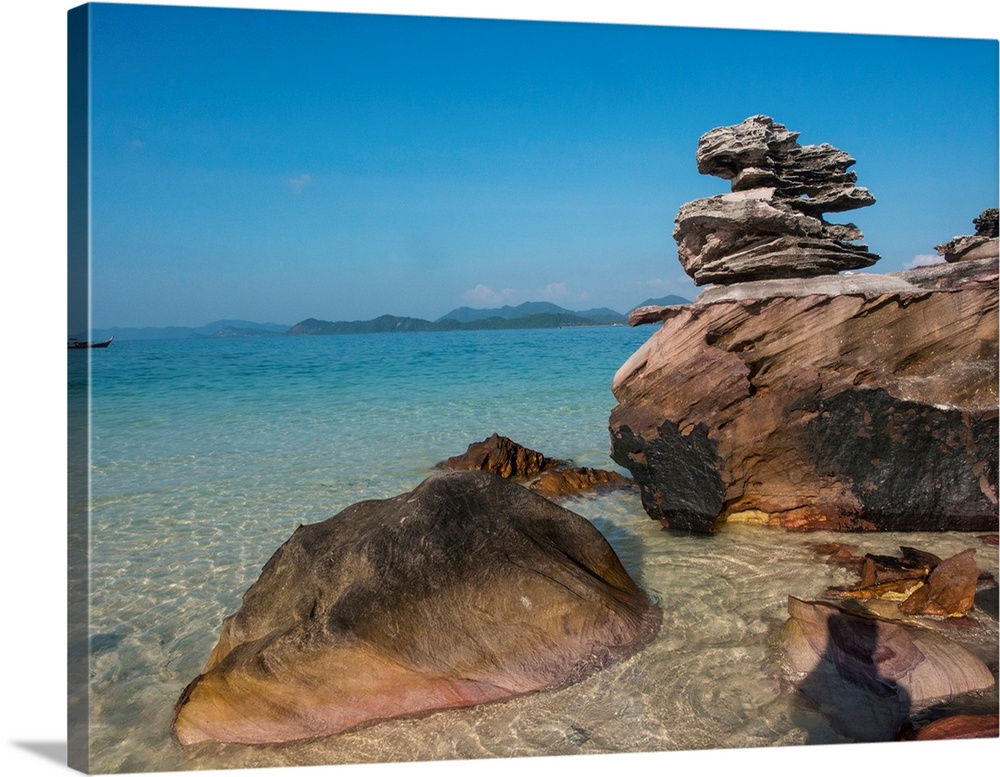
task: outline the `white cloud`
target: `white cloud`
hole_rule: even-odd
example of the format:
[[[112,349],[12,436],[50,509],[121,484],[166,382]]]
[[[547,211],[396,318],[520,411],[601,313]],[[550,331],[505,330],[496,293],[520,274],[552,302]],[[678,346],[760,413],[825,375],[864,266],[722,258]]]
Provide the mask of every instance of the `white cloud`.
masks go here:
[[[463,294],[463,297],[466,301],[476,303],[497,304],[509,302],[515,294],[515,290],[510,288],[505,288],[498,292],[495,291],[490,287],[483,284],[478,284]]]
[[[940,256],[936,255],[916,255],[913,259],[904,264],[904,269],[908,270],[918,267],[943,263],[944,259]]]
[[[304,189],[311,183],[312,179],[310,175],[306,174],[302,174],[296,178],[287,179],[286,183],[294,194],[301,194]]]
[[[552,297],[561,298],[567,296],[567,287],[565,283],[559,282],[561,283],[551,283],[545,286],[541,293],[545,297]]]

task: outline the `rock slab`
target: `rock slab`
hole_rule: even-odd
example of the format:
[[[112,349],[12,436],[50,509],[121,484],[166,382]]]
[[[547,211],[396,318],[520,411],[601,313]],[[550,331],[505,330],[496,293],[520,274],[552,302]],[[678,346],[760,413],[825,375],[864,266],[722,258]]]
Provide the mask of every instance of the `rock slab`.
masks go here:
[[[273,743],[324,736],[385,719],[487,702],[570,684],[641,649],[659,630],[660,610],[630,577],[602,535],[585,519],[516,484],[483,472],[448,472],[432,476],[408,494],[355,504],[324,522],[300,527],[266,564],[260,577],[246,592],[240,609],[224,621],[220,638],[201,674],[187,686],[175,709],[174,730],[181,744],[205,742]]]

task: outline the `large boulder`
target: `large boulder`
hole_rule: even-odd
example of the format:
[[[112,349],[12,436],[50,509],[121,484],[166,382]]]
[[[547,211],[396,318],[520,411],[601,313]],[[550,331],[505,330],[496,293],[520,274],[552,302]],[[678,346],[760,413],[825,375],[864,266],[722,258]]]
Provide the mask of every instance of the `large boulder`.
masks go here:
[[[727,286],[722,294],[693,304],[643,311],[644,321],[658,317],[663,326],[619,369],[612,384],[618,403],[610,418],[612,457],[638,480],[646,512],[671,528],[712,531],[720,519],[752,521],[795,528],[995,531],[997,526],[998,414],[998,274],[995,260],[936,265],[884,276],[837,276],[793,281],[765,281]]]
[[[487,702],[572,683],[639,650],[657,633],[661,612],[629,576],[608,543],[588,521],[517,484],[483,472],[447,472],[430,477],[411,492],[393,498],[355,504],[324,522],[300,527],[266,564],[260,577],[244,594],[242,608],[224,621],[220,638],[202,673],[188,685],[177,705],[173,729],[184,745],[210,740],[245,743],[269,743],[323,736],[384,719]]]

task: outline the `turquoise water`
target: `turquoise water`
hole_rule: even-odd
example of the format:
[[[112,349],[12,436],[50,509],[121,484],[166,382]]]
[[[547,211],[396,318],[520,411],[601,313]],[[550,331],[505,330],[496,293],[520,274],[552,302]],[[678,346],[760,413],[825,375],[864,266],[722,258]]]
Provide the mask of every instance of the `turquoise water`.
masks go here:
[[[730,747],[845,741],[816,714],[804,709],[779,681],[774,641],[789,593],[809,598],[828,586],[852,582],[846,571],[817,562],[809,544],[829,538],[733,525],[710,539],[667,534],[645,516],[633,491],[572,499],[567,506],[591,519],[613,545],[632,575],[665,605],[664,627],[656,642],[638,655],[567,690],[386,724],[318,741],[277,747],[204,746],[183,750],[169,736],[172,708],[184,686],[198,674],[218,636],[221,619],[234,610],[268,558],[299,524],[322,520],[360,499],[389,497],[410,489],[431,473],[435,464],[496,431],[555,458],[612,470],[606,421],[615,402],[609,388],[615,371],[654,330],[596,326],[589,328],[243,339],[116,342],[108,350],[76,354],[92,362],[91,541],[91,767],[96,772],[166,771],[180,769]],[[902,542],[948,556],[976,543],[966,535],[852,537],[865,551],[893,553]],[[979,566],[997,574],[996,549],[982,549]],[[996,640],[995,620],[988,624],[987,642]]]

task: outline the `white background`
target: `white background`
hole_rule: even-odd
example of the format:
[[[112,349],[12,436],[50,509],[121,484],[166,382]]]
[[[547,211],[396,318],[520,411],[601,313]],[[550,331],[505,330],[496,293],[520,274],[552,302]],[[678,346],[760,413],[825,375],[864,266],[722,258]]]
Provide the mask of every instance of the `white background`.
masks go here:
[[[0,226],[5,274],[0,277],[4,346],[0,384],[3,388],[2,464],[2,608],[0,612],[3,684],[0,759],[6,775],[41,775],[65,773],[65,667],[65,350],[65,76],[66,12],[76,4],[52,0],[6,0],[0,22],[2,170],[0,186]],[[185,5],[201,5],[652,24],[753,29],[810,30],[998,39],[1000,26],[995,2],[886,3],[852,0],[812,5],[828,13],[809,12],[801,1],[684,3],[679,9],[660,3],[625,0],[558,2],[550,0],[370,1],[306,0],[245,2],[192,0]],[[515,770],[529,777],[595,770],[647,774],[736,771],[742,773],[863,774],[882,769],[919,774],[992,771],[1000,760],[1000,739],[928,744],[845,746],[456,762],[401,766],[378,765],[200,772],[223,775],[297,775],[328,774],[400,777],[465,774],[471,768],[488,777]]]

